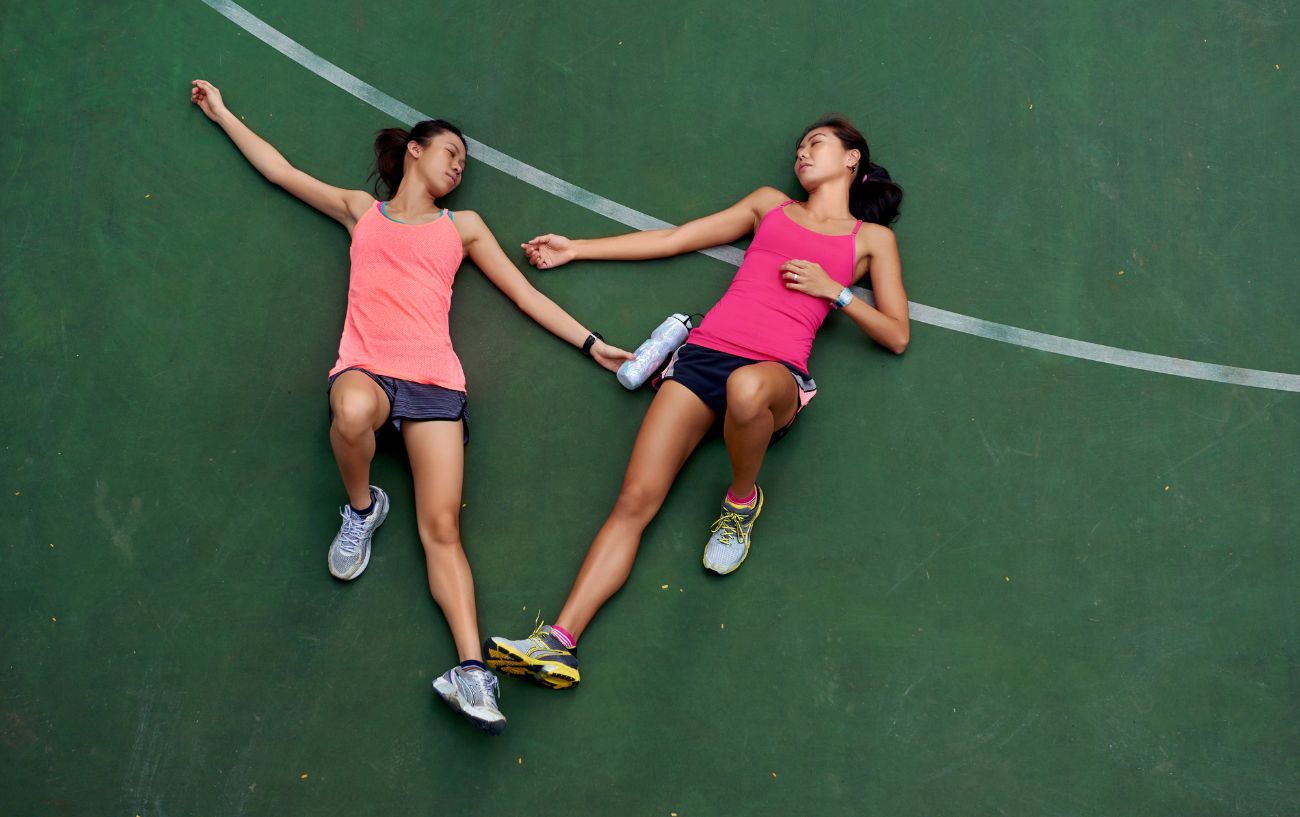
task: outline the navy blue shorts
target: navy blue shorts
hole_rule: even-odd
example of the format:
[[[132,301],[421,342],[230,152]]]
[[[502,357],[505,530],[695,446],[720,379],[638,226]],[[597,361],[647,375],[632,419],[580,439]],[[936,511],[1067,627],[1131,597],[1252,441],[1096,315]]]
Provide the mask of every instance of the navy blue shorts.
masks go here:
[[[390,411],[387,419],[400,431],[401,419],[424,420],[462,421],[464,444],[469,442],[469,425],[467,409],[467,397],[465,392],[445,388],[437,385],[416,383],[389,376],[379,375],[359,367],[351,367],[329,377],[328,383],[331,388],[337,377],[348,371],[359,371],[371,378],[385,393],[389,399]]]
[[[657,388],[663,381],[672,380],[680,383],[702,400],[720,419],[726,414],[726,385],[729,377],[736,369],[764,361],[747,358],[687,343],[677,350],[653,385]],[[798,390],[799,403],[796,410],[796,416],[816,394],[816,383],[808,374],[801,372],[788,364],[781,363],[790,371]],[[776,432],[778,437],[784,434],[793,423],[793,417],[791,423]]]

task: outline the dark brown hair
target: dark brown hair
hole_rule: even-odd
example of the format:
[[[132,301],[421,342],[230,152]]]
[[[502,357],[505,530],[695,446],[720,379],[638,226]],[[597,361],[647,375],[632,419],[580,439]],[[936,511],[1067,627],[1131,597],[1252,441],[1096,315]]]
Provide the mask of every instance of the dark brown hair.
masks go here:
[[[403,176],[406,147],[410,141],[415,141],[426,148],[432,138],[441,133],[452,133],[464,142],[464,136],[458,127],[444,119],[423,120],[413,126],[409,132],[400,128],[387,128],[379,131],[374,142],[375,165],[370,177],[375,180],[374,187],[376,197],[383,199],[389,198],[396,193]],[[381,194],[380,183],[387,189],[387,195]]]
[[[800,137],[799,143],[813,130],[826,127],[840,140],[846,150],[859,150],[861,157],[849,194],[849,211],[857,218],[863,221],[889,226],[898,219],[903,198],[903,189],[893,180],[885,168],[871,161],[868,142],[861,132],[843,115],[831,113],[824,116],[804,130]]]

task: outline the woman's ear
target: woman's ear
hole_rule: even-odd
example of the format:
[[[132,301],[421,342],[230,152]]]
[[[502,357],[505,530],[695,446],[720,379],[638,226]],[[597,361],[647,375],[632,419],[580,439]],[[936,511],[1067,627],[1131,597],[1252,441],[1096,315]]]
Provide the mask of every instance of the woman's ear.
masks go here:
[[[847,167],[856,171],[856,169],[860,166],[861,154],[859,150],[855,149],[846,152],[846,159]]]
[[[421,156],[422,148],[418,141],[411,140],[406,144],[407,151],[411,156],[412,158],[417,159]]]

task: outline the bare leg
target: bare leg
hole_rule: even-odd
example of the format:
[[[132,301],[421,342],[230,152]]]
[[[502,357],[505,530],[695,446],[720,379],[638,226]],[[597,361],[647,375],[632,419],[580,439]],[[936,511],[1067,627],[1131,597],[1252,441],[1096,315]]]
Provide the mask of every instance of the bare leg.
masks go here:
[[[715,420],[715,413],[679,382],[666,381],[649,408],[638,433],[615,507],[593,541],[563,608],[555,623],[578,637],[601,607],[624,584],[630,573],[643,531],[660,508],[678,472]]]
[[[363,509],[371,504],[369,485],[369,468],[375,452],[375,433],[385,422],[391,409],[387,395],[370,377],[359,371],[343,372],[333,383],[329,395],[333,417],[330,428],[330,442],[352,507]]]
[[[738,368],[729,377],[727,383],[727,410],[724,422],[724,437],[732,465],[733,475],[730,491],[732,496],[742,499],[753,494],[757,475],[773,433],[790,422],[797,408],[798,388],[789,370],[779,363],[763,362]]]
[[[459,519],[462,491],[464,461],[463,426],[460,421],[417,421],[403,419],[402,432],[412,470],[419,533],[425,553],[428,582],[432,597],[442,610],[453,636],[460,660],[483,660],[477,624],[472,574],[460,540]]]

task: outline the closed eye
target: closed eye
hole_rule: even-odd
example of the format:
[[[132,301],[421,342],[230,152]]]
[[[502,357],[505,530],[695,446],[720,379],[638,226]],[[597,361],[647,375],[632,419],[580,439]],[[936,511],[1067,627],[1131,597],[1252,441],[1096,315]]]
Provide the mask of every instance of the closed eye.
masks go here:
[[[796,150],[796,158],[799,152],[805,148],[810,149],[824,141],[824,134],[815,134],[807,144],[801,143],[799,147]]]

